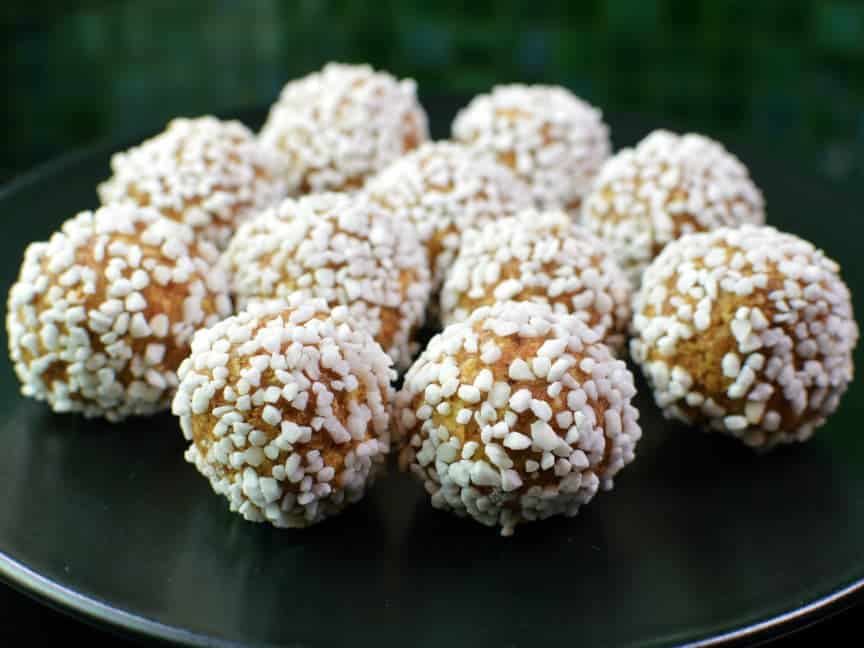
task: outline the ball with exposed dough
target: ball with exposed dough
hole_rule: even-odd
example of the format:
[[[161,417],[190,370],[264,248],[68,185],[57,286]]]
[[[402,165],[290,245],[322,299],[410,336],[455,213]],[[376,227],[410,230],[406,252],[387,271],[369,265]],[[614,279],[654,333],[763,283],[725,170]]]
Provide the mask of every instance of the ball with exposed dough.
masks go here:
[[[583,206],[582,222],[605,243],[637,288],[643,270],[665,245],[685,234],[741,224],[761,224],[765,221],[763,196],[751,179],[747,168],[718,142],[702,135],[691,133],[682,135],[657,129],[632,148],[623,149],[604,164]]]
[[[490,93],[477,96],[458,113],[452,125],[453,139],[492,154],[509,167],[529,186],[534,205],[540,209],[563,209],[575,215],[601,166],[611,152],[608,126],[604,122],[600,111],[561,86],[511,84],[495,86]]]
[[[839,274],[839,266],[806,240],[765,226],[746,225],[687,235],[669,244],[647,269],[634,302],[634,336],[631,342],[631,356],[642,368],[665,415],[732,435],[750,446],[763,448],[808,439],[836,408],[853,376],[852,353],[859,337],[848,289]]]
[[[355,329],[345,307],[330,308],[323,300],[305,299],[283,304],[256,305],[194,335],[191,354],[179,369],[180,384],[172,408],[189,443],[185,456],[209,481],[214,491],[228,500],[230,510],[250,521],[270,523],[278,527],[304,528],[336,514],[363,496],[370,483],[383,468],[389,448],[389,408],[393,373],[390,360],[365,330]]]
[[[603,487],[609,490],[618,471],[634,459],[635,446],[641,435],[637,411],[630,402],[635,394],[633,378],[623,361],[616,360],[594,332],[574,316],[554,313],[548,305],[529,302],[501,302],[475,310],[468,320],[451,325],[433,339],[406,375],[397,403],[400,444],[400,462],[423,482],[434,507],[472,518],[488,526],[499,526],[503,535],[510,535],[519,522],[545,519],[554,515],[572,516]]]
[[[260,132],[259,139],[264,146],[278,155],[280,174],[292,195],[333,191],[347,192],[361,189],[367,178],[428,139],[427,117],[416,96],[416,83],[411,79],[397,79],[387,72],[375,70],[369,66],[329,63],[322,70],[286,84]]]
[[[401,158],[370,180],[367,186],[369,195],[399,218],[411,223],[416,229],[420,240],[427,250],[434,289],[439,289],[461,246],[462,234],[471,229],[510,216],[531,205],[529,189],[507,167],[499,163],[491,156],[451,142],[432,142]]]
[[[465,234],[460,253],[449,272],[441,293],[441,319],[445,325],[466,319],[477,307],[507,300],[549,303],[556,312],[573,314],[587,324],[616,352],[623,348],[630,317],[630,283],[611,256],[605,253],[602,243],[562,211],[539,212],[527,210],[514,217],[502,219]]]
[[[408,367],[413,351],[413,334],[423,323],[430,290],[427,256],[411,224],[392,215],[361,193],[351,194],[325,193],[287,199],[241,227],[225,252],[224,259],[240,309],[254,301],[289,298],[293,293],[306,298],[322,298],[331,306],[346,305],[356,323],[364,325],[400,367]]]
[[[167,408],[177,384],[176,370],[188,352],[194,330],[213,323],[231,314],[227,277],[217,268],[218,251],[206,241],[196,241],[191,229],[163,217],[153,209],[124,204],[103,207],[94,212],[83,212],[64,223],[47,242],[32,243],[27,249],[18,279],[9,292],[7,322],[10,355],[24,395],[46,401],[55,412],[73,411],[117,421],[131,415],[148,415]]]
[[[251,131],[238,121],[223,121],[210,116],[191,119],[178,118],[171,121],[162,133],[124,152],[115,154],[111,159],[112,177],[98,186],[98,193],[103,204],[126,201],[158,209],[163,216],[184,223],[195,231],[197,237],[206,239],[223,249],[239,225],[258,211],[272,204],[285,194],[285,185],[276,175],[276,158],[259,145]]]

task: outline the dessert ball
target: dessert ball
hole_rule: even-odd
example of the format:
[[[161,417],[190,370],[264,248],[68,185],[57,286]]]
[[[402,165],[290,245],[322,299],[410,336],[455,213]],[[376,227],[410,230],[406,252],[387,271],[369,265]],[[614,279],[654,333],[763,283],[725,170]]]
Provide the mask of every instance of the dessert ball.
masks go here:
[[[687,235],[669,244],[647,269],[635,301],[634,332],[630,354],[641,366],[654,391],[655,399],[667,417],[704,425],[736,437],[751,446],[767,448],[780,443],[806,440],[838,406],[839,400],[853,376],[852,352],[859,337],[848,289],[840,277],[838,265],[806,241],[768,227],[748,225]]]
[[[529,185],[535,205],[541,209],[562,208],[575,213],[600,167],[609,155],[611,147],[607,125],[603,122],[601,112],[562,87],[555,86],[511,84],[495,86],[491,93],[477,96],[457,116],[452,125],[453,139],[492,153],[511,168]]]
[[[641,434],[631,400],[635,393],[632,376],[622,361],[613,358],[607,346],[598,342],[598,335],[573,316],[554,313],[548,305],[528,302],[501,302],[475,310],[468,320],[451,325],[434,338],[407,374],[398,399],[401,450],[400,463],[423,481],[435,507],[471,517],[488,526],[500,525],[503,536],[512,534],[516,523],[561,515],[572,516],[593,497],[601,485],[611,489],[613,476],[634,458],[634,447]]]
[[[410,79],[398,80],[388,73],[374,70],[369,65],[350,65],[330,63],[320,71],[286,84],[261,131],[260,142],[280,154],[282,175],[292,195],[330,191],[348,191],[360,189],[367,178],[427,139],[427,117],[416,96],[416,83]]]
[[[450,271],[441,293],[441,318],[444,325],[465,319],[478,307],[505,300],[541,302],[551,305],[554,311],[573,314],[594,330],[601,339],[616,351],[623,347],[630,318],[630,288],[628,280],[612,258],[604,252],[599,240],[561,211],[539,212],[527,210],[514,217],[491,223],[480,229],[467,232],[463,238],[462,249]]]
[[[622,268],[637,286],[644,267],[670,242],[685,234],[747,223],[760,224],[764,223],[764,203],[761,193],[751,180],[745,166],[719,143],[698,134],[680,135],[659,129],[650,134],[633,149],[623,149],[604,165],[585,202],[582,214],[584,224],[610,247]]]
[[[367,188],[372,198],[393,212],[396,217],[410,221],[416,227],[420,240],[426,247],[431,267],[434,287],[439,287],[460,248],[462,232],[512,214],[531,205],[530,193],[525,185],[506,167],[492,157],[449,142],[426,143],[416,151],[403,157],[370,181]]]
[[[111,161],[113,176],[97,188],[103,205],[124,200],[156,208],[165,216],[190,226],[195,233],[222,248],[240,223],[254,213],[278,200],[285,192],[284,183],[276,177],[275,158],[259,145],[252,133],[239,121],[222,121],[210,116],[192,119],[180,118],[172,120],[162,133],[125,152],[115,154]]]
[[[366,331],[353,328],[346,307],[330,308],[323,300],[315,299],[253,307],[194,335],[191,354],[179,368],[180,384],[172,408],[190,445],[184,456],[210,481],[213,491],[228,498],[230,509],[250,521],[267,521],[278,527],[306,527],[336,513],[362,497],[366,488],[384,463],[389,447],[389,417],[391,361]]]
[[[231,308],[226,277],[215,265],[219,257],[215,247],[204,241],[195,242],[191,229],[160,216],[155,210],[126,204],[106,206],[94,212],[83,212],[68,221],[46,241],[28,246],[18,280],[10,290],[7,308],[7,327],[10,355],[24,395],[47,402],[55,412],[79,412],[88,417],[101,416],[116,422],[130,415],[146,415],[167,408],[177,383],[176,370],[188,353],[190,340],[195,330],[230,315]]]
[[[351,195],[329,193],[311,195],[297,199],[287,199],[241,227],[226,251],[224,258],[240,308],[251,302],[286,298],[295,293],[306,298],[322,298],[331,306],[346,305],[351,319],[364,326],[401,367],[410,363],[413,332],[423,324],[430,288],[426,254],[409,222],[397,219],[360,193]]]

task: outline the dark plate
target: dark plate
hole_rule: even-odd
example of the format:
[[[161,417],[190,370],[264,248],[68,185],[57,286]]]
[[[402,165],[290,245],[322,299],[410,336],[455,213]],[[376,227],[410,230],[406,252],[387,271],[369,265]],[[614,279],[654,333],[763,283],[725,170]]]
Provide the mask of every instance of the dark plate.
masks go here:
[[[132,631],[197,644],[391,645],[395,646],[664,645],[761,638],[802,625],[843,606],[864,581],[864,444],[861,383],[853,384],[840,409],[812,442],[760,457],[731,441],[664,422],[644,391],[640,398],[644,434],[635,463],[621,474],[615,491],[600,495],[578,518],[521,526],[513,539],[500,539],[493,530],[431,510],[420,486],[404,475],[390,475],[347,514],[305,531],[281,531],[235,517],[182,456],[184,444],[176,422],[167,415],[116,426],[51,414],[45,406],[22,398],[4,352],[0,361],[0,397],[5,415],[0,426],[0,571],[14,585],[88,618]],[[754,151],[733,147],[748,163],[767,196],[772,223],[811,239],[841,263],[854,294],[864,294],[864,266],[859,261],[858,203],[771,156],[769,142]],[[62,160],[21,179],[0,194],[5,233],[0,242],[0,291],[5,296],[28,241],[45,238],[62,220],[95,203],[94,187],[106,174],[109,151],[129,144],[120,142]],[[611,116],[617,146],[631,143],[656,124]],[[438,135],[444,133],[454,105],[441,101],[434,111]],[[263,112],[243,115],[256,126]]]

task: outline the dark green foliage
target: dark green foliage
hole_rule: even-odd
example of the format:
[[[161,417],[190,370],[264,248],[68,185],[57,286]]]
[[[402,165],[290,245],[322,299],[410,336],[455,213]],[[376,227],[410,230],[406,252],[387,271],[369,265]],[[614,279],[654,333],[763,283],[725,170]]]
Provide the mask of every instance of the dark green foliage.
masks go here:
[[[451,0],[372,3],[262,0],[254,2],[145,1],[38,3],[11,0],[3,10],[0,68],[6,93],[0,179],[40,161],[99,138],[152,130],[176,114],[198,114],[272,102],[284,81],[318,68],[328,60],[365,61],[419,81],[423,94],[472,94],[504,81],[561,83],[609,111],[655,114],[659,122],[704,130],[721,138],[763,140],[803,159],[812,169],[842,182],[864,177],[864,3],[848,0],[725,0],[487,1],[465,4]]]

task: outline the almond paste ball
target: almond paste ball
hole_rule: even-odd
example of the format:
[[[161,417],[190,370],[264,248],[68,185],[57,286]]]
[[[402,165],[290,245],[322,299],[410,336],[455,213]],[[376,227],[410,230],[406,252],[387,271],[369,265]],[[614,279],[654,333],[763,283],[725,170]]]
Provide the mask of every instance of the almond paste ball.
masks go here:
[[[370,195],[400,218],[409,221],[416,227],[420,241],[426,246],[435,290],[441,285],[461,246],[461,235],[467,230],[513,214],[531,205],[529,190],[509,169],[488,155],[480,154],[461,145],[448,142],[428,143],[397,161],[370,181],[367,188]]]
[[[408,372],[398,399],[401,452],[399,461],[423,482],[435,507],[472,518],[488,526],[500,526],[502,535],[512,535],[516,523],[548,518],[553,515],[575,516],[581,505],[592,499],[599,487],[612,488],[614,475],[634,458],[634,448],[641,435],[637,410],[630,404],[635,392],[632,376],[623,361],[616,360],[594,332],[575,317],[552,312],[548,305],[528,302],[502,302],[475,310],[468,320],[451,325],[435,337]]]
[[[392,216],[363,194],[312,194],[298,199],[288,199],[241,227],[226,251],[224,259],[240,308],[253,301],[287,298],[294,293],[307,298],[323,298],[331,307],[346,305],[353,321],[365,327],[399,366],[408,366],[412,353],[412,333],[423,324],[430,289],[426,255],[411,224]]]
[[[495,155],[497,159],[508,166],[529,186],[535,206],[540,209],[563,209],[576,214],[595,176],[610,153],[609,131],[600,111],[560,86],[510,84],[495,86],[490,93],[477,96],[455,118],[451,129],[454,139]]]
[[[125,152],[115,154],[111,161],[113,176],[97,188],[102,204],[125,201],[156,208],[165,216],[190,226],[198,236],[224,248],[238,225],[253,214],[277,201],[286,192],[283,182],[275,176],[275,158],[259,145],[251,131],[238,121],[221,121],[210,115],[193,119],[181,118],[173,119],[162,133]]]
[[[667,417],[700,424],[734,436],[750,446],[766,448],[782,443],[807,440],[836,408],[853,375],[852,353],[859,337],[848,289],[840,277],[838,265],[807,241],[769,227],[746,225],[687,235],[668,245],[646,270],[642,287],[635,298],[634,337],[631,341],[631,356],[639,363],[653,389],[655,399]]]
[[[172,406],[189,446],[184,456],[209,480],[214,492],[228,499],[230,510],[253,522],[268,522],[278,527],[307,527],[335,514],[361,498],[374,477],[383,467],[389,447],[390,381],[395,378],[390,359],[366,332],[351,326],[346,307],[329,308],[323,300],[313,299],[278,305],[255,306],[194,335],[191,354],[179,368],[180,385]]]
[[[601,242],[562,211],[540,212],[527,210],[514,217],[500,220],[464,234],[461,251],[450,271],[441,293],[441,315],[444,325],[467,319],[475,308],[507,300],[540,302],[552,305],[553,311],[573,314],[593,329],[604,342],[617,352],[623,347],[630,318],[630,288],[628,280],[612,258],[604,252]]]
[[[622,149],[604,165],[585,202],[582,214],[583,223],[609,246],[614,256],[636,287],[645,267],[666,245],[684,234],[746,223],[763,224],[765,219],[763,196],[750,178],[747,168],[718,142],[697,134],[680,135],[659,129],[648,135],[634,149]]]
[[[176,370],[188,352],[190,339],[197,328],[214,323],[232,312],[226,276],[215,266],[219,254],[209,242],[195,242],[191,229],[164,218],[153,209],[124,204],[107,206],[93,212],[82,212],[68,221],[46,242],[32,243],[27,249],[17,282],[10,289],[7,308],[7,327],[10,355],[24,395],[47,402],[55,412],[79,412],[88,417],[101,416],[116,422],[130,415],[148,415],[167,408],[177,384]]]
[[[285,85],[278,100],[272,107],[259,137],[263,145],[280,155],[280,174],[292,195],[333,191],[360,190],[368,177],[428,139],[427,117],[416,96],[416,83],[411,79],[398,80],[388,73],[374,70],[370,66],[329,63],[322,70]]]

